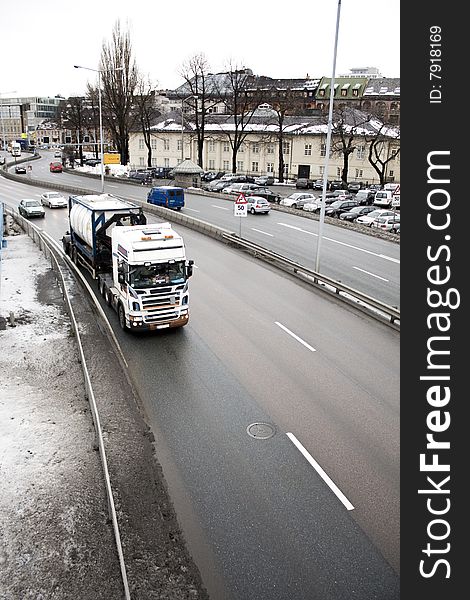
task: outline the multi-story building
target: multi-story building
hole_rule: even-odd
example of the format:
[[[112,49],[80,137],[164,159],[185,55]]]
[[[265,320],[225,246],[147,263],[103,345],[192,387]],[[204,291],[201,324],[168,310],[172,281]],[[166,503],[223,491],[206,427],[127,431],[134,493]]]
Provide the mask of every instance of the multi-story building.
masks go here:
[[[282,136],[282,148],[284,163],[284,178],[294,179],[300,176],[314,179],[323,177],[325,161],[327,126],[323,117],[287,117]],[[238,173],[251,175],[272,174],[279,177],[279,127],[273,118],[257,116],[253,118],[244,131],[244,138],[236,157],[236,169]],[[181,125],[181,114],[171,113],[152,127],[152,166],[175,167],[185,157],[197,162],[197,149],[194,125],[185,118],[183,131]],[[232,117],[222,116],[206,124],[203,163],[204,170],[231,172],[233,152],[230,136],[233,140],[234,125]],[[366,122],[355,139],[355,149],[349,158],[349,179],[369,183],[378,183],[379,176],[368,160],[368,133],[373,135],[375,126]],[[147,150],[142,133],[135,132],[130,135],[130,161],[132,167],[147,167]],[[344,157],[339,153],[330,153],[328,169],[328,179],[341,179]],[[399,146],[399,141],[391,132],[381,145],[382,155],[387,159]],[[386,178],[390,181],[400,181],[400,163],[399,155],[389,163]],[[333,135],[333,144],[337,139]]]
[[[58,107],[62,97],[57,96],[55,97],[30,97],[8,98],[0,98],[0,110],[1,128],[2,134],[7,142],[15,140],[21,137],[25,137],[29,140],[34,132],[41,123],[45,121],[56,120]]]

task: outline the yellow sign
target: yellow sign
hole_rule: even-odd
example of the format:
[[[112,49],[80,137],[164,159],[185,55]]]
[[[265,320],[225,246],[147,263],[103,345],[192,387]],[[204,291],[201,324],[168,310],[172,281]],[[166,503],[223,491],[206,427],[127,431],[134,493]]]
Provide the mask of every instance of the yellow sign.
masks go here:
[[[27,137],[27,133],[21,133],[21,139],[27,139],[28,135]]]
[[[103,160],[104,158],[104,164],[120,164],[120,154],[118,153],[104,153]]]

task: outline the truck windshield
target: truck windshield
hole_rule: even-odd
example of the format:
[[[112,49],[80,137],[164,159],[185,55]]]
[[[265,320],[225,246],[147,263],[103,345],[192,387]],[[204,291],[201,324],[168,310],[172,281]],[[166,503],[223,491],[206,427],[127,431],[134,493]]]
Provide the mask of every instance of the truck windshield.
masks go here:
[[[148,266],[139,265],[130,267],[129,272],[129,284],[135,288],[148,288],[163,285],[173,285],[185,282],[185,274],[184,261],[180,261],[169,264],[165,263],[161,264],[155,264]]]

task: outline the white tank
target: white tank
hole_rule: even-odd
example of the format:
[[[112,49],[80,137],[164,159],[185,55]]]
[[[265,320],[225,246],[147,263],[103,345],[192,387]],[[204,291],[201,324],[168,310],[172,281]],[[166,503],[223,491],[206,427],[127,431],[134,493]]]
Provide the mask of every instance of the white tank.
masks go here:
[[[82,205],[76,203],[71,207],[70,214],[70,223],[71,227],[77,235],[91,247],[92,247],[92,212]]]

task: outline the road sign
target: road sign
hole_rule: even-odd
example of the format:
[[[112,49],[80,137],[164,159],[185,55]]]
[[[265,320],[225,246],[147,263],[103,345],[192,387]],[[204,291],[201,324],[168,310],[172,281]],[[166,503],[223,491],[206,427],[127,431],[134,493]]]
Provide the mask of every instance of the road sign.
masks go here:
[[[244,195],[244,194],[241,193],[237,198],[234,204],[234,216],[239,217],[247,217],[247,201]]]

